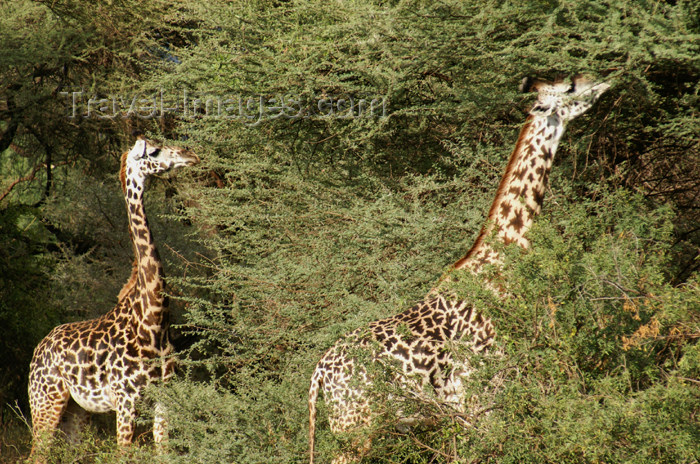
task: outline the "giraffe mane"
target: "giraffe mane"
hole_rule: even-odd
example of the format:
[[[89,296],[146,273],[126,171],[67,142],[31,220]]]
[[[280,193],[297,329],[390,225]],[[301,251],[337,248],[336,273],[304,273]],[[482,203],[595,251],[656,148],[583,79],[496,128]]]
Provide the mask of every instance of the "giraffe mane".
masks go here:
[[[136,258],[133,259],[132,266],[132,271],[128,281],[127,281],[118,294],[118,301],[120,301],[126,297],[134,287],[138,280],[138,267]],[[125,151],[121,156],[119,177],[123,193],[126,194],[126,162],[129,151]],[[131,226],[128,227],[131,234]]]
[[[119,175],[121,186],[124,194],[125,192],[126,194],[126,162],[129,151],[125,151],[121,156],[120,163],[120,171]]]
[[[119,292],[118,297],[118,301],[122,300],[127,296],[137,283],[138,279],[138,270],[137,261],[135,258],[132,263],[132,271],[129,279]]]
[[[493,224],[497,211],[498,205],[506,192],[509,181],[511,179],[518,157],[524,143],[526,136],[530,129],[533,118],[533,116],[529,115],[521,130],[515,147],[509,159],[505,172],[500,181],[495,198],[489,210],[486,223],[482,227],[473,245],[465,255],[452,266],[458,268],[471,257],[472,253],[480,247],[486,236],[490,233],[493,228]]]

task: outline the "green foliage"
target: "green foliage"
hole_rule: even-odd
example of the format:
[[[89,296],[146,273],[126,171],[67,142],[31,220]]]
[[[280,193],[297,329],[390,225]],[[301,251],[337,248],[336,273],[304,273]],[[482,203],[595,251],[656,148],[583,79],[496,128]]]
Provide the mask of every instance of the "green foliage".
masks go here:
[[[110,437],[100,436],[95,427],[89,426],[81,433],[79,443],[68,443],[58,434],[54,436],[49,447],[36,450],[37,458],[50,463],[77,462],[87,462],[125,464],[132,462],[159,462],[159,457],[152,444],[145,444],[138,436],[134,441],[139,445],[123,449],[117,448],[113,429]]]
[[[508,280],[513,298],[492,315],[505,343],[505,355],[495,369],[506,372],[501,391],[496,395],[494,413],[466,436],[471,437],[460,450],[462,458],[499,462],[696,462],[700,430],[695,416],[700,400],[695,381],[677,368],[685,360],[684,350],[694,350],[696,335],[700,330],[700,289],[694,281],[681,288],[671,288],[664,277],[671,242],[670,213],[667,209],[649,209],[644,200],[625,191],[609,192],[600,202],[563,205],[537,222],[530,253],[514,252],[510,259],[517,259]]]
[[[35,240],[32,236],[41,236],[41,228],[26,219],[30,218],[35,219],[34,212],[23,208],[4,209],[0,215],[0,242],[4,243],[0,251],[0,273],[3,277],[0,281],[0,358],[13,369],[0,369],[0,417],[10,417],[8,406],[15,406],[17,392],[26,391],[26,379],[28,372],[28,359],[34,349],[34,341],[40,338],[46,327],[58,322],[52,306],[41,307],[35,303],[34,291],[45,288],[48,277],[47,273],[54,261],[51,256],[45,255],[42,250],[43,240]]]
[[[172,417],[179,448],[187,459],[246,462],[299,462],[306,447],[306,389],[311,370],[323,351],[342,335],[374,319],[394,314],[423,296],[445,268],[467,249],[480,226],[527,104],[514,97],[518,80],[529,73],[552,76],[553,71],[607,73],[615,87],[588,116],[573,124],[562,144],[547,203],[548,214],[533,238],[533,252],[518,258],[512,279],[516,297],[504,307],[480,303],[494,316],[506,355],[475,380],[475,389],[505,371],[494,411],[473,429],[460,428],[448,414],[441,428],[401,434],[390,432],[376,443],[370,460],[416,462],[460,458],[476,462],[580,462],[642,460],[692,461],[697,397],[677,366],[695,366],[682,355],[695,345],[697,293],[692,284],[676,289],[669,284],[692,275],[692,260],[674,244],[673,234],[690,244],[696,222],[689,198],[698,161],[696,97],[698,69],[696,31],[686,19],[688,7],[618,1],[603,7],[593,4],[461,2],[377,4],[362,2],[338,5],[311,1],[280,5],[253,2],[244,7],[213,3],[198,11],[202,25],[194,47],[178,51],[180,73],[163,72],[146,85],[175,93],[184,88],[199,96],[263,97],[266,102],[292,94],[310,114],[304,118],[216,118],[209,114],[183,124],[179,130],[195,139],[218,181],[186,193],[198,201],[190,216],[203,228],[208,257],[177,284],[185,288],[186,318],[196,341],[184,365],[193,380],[205,369],[210,383],[181,383],[175,388],[185,410]],[[315,101],[324,97],[387,98],[388,118],[341,119],[311,114]],[[318,455],[330,456],[338,446],[321,419]],[[662,446],[644,441],[652,423],[677,436]],[[646,200],[618,188],[657,178],[659,183],[646,183]],[[675,412],[634,419],[657,403]],[[677,211],[648,205],[674,199]],[[660,186],[683,185],[677,196]],[[189,411],[211,411],[197,419]]]

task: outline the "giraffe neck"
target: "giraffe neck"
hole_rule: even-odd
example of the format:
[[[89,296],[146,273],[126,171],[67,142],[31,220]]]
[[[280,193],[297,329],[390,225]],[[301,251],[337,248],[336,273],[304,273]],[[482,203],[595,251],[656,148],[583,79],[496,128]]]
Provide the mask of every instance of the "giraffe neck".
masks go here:
[[[555,114],[548,117],[539,117],[529,116],[524,125],[500,183],[493,203],[490,208],[487,222],[482,228],[474,244],[464,257],[455,263],[454,269],[468,268],[477,274],[485,264],[501,264],[500,254],[492,247],[488,239],[494,231],[496,239],[505,244],[515,243],[525,249],[530,245],[526,235],[533,223],[534,218],[540,211],[555,152],[565,128],[562,120]]]
[[[163,294],[164,284],[164,273],[162,264],[149,227],[145,211],[143,199],[145,187],[145,176],[129,176],[126,183],[125,197],[129,219],[129,227],[135,255],[135,269],[136,279],[134,284],[135,288],[133,293],[135,300],[132,305],[133,322],[139,327],[138,335],[147,344],[156,347],[164,346],[162,336],[152,337],[167,328],[168,318],[167,301]]]

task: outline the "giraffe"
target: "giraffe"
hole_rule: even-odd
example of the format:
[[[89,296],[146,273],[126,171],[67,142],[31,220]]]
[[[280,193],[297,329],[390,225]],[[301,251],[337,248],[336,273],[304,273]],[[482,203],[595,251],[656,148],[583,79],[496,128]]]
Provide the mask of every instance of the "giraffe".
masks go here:
[[[375,380],[353,354],[353,350],[364,349],[369,353],[369,363],[389,373],[391,381],[395,386],[419,396],[425,387],[431,387],[435,398],[458,412],[466,413],[463,382],[475,368],[467,361],[454,357],[452,346],[461,345],[476,354],[486,352],[493,343],[496,335],[492,322],[467,301],[453,299],[441,284],[452,279],[453,270],[464,269],[476,275],[501,298],[505,297],[498,284],[482,273],[486,265],[502,267],[502,259],[491,237],[497,242],[528,248],[529,243],[525,235],[532,225],[534,217],[540,212],[554,155],[568,122],[586,112],[609,87],[607,83],[595,83],[578,74],[570,80],[558,79],[553,82],[524,78],[519,89],[523,92],[537,91],[537,100],[531,108],[500,182],[486,222],[469,251],[453,265],[439,285],[430,291],[423,301],[395,316],[373,322],[350,333],[336,342],[319,360],[312,375],[309,390],[309,437],[310,463],[313,464],[317,396],[322,391],[328,405],[330,429],[335,434],[367,431],[374,417],[374,400],[369,395],[371,384]],[[366,433],[352,439],[351,450],[334,458],[333,464],[356,462],[370,449],[371,440]],[[399,417],[399,425],[410,425],[419,422],[428,422],[430,418]],[[396,368],[388,369],[389,363]]]
[[[60,427],[64,431],[69,442],[77,443],[79,431],[89,420],[90,413],[102,413],[115,410],[117,417],[117,441],[121,448],[130,444],[134,434],[135,403],[144,387],[154,381],[167,379],[172,375],[174,364],[171,354],[173,349],[168,336],[169,320],[168,301],[164,293],[164,271],[146,217],[143,201],[147,177],[180,167],[193,165],[200,161],[195,154],[179,147],[161,146],[139,135],[132,149],[121,156],[120,180],[127,207],[130,234],[135,255],[130,278],[119,293],[116,307],[97,319],[63,324],[53,329],[36,347],[31,361],[28,388],[33,426],[34,441],[31,454],[35,461],[43,460],[37,451],[43,447],[42,443]],[[156,404],[153,431],[154,440],[158,446],[167,438],[162,405]]]

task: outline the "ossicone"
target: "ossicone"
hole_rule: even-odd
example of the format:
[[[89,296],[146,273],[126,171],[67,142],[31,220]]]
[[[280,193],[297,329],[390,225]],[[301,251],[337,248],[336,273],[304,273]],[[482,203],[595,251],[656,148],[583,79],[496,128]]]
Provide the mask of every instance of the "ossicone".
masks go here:
[[[535,78],[527,76],[522,79],[519,89],[521,93],[528,93],[536,91],[539,91],[539,87],[548,83],[540,79]]]
[[[532,92],[535,81],[534,79],[528,76],[527,76],[523,78],[519,87],[519,91],[522,93],[527,93]]]

